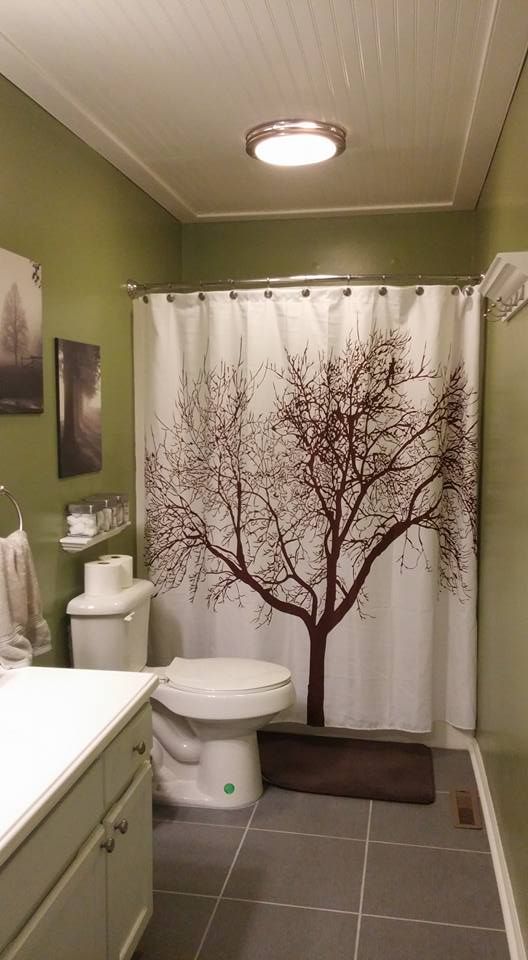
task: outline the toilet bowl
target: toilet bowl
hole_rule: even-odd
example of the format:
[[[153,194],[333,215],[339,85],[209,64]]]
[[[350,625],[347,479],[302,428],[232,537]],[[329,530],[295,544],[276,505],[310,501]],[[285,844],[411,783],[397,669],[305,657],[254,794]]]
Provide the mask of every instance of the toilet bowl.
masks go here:
[[[153,715],[153,791],[155,799],[165,803],[232,809],[253,803],[263,793],[256,731],[274,719],[296,700],[290,672],[286,667],[265,661],[230,657],[189,659],[177,657],[164,667],[146,665],[149,608],[154,586],[148,581],[134,580],[132,586],[105,596],[83,594],[70,601],[67,611],[71,619],[71,642],[74,667],[113,670],[142,670],[158,675],[159,685],[151,699]]]
[[[152,696],[154,748],[153,753],[154,797],[161,802],[225,808],[243,807],[254,802],[263,793],[256,732],[294,702],[294,690],[289,670],[282,666],[263,661],[235,658],[208,658],[191,660],[176,658],[166,668],[145,667],[160,678],[160,685]]]

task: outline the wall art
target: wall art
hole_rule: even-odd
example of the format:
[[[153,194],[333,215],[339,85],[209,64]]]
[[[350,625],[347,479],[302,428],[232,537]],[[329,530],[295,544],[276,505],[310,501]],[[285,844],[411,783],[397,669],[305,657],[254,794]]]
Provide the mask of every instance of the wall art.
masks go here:
[[[39,413],[43,412],[42,331],[42,296],[41,265],[33,261],[4,249],[0,249],[0,414]]]
[[[59,476],[64,477],[100,471],[102,463],[101,422],[101,352],[99,346],[80,342],[56,338],[57,401]]]

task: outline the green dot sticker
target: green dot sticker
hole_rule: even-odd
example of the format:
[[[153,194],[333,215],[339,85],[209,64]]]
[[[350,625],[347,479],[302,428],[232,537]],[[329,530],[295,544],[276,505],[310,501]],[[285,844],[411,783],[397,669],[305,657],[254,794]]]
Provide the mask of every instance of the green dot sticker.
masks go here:
[[[229,795],[233,794],[235,791],[235,785],[229,782],[224,785],[224,792]]]

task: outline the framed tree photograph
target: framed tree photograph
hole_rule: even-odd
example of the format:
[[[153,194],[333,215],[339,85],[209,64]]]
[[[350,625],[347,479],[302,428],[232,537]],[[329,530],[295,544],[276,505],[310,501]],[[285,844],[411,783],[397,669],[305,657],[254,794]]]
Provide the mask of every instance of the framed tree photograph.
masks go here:
[[[0,414],[43,413],[42,321],[42,285],[40,264],[4,249],[0,249]]]
[[[59,477],[64,477],[100,471],[102,464],[101,423],[101,359],[99,346],[80,342],[55,338],[56,354],[58,439]]]

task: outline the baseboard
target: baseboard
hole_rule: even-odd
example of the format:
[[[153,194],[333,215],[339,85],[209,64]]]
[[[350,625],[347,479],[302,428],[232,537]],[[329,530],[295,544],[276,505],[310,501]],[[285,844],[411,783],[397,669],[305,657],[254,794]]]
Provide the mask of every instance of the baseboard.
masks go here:
[[[523,936],[520,925],[508,869],[494,808],[492,797],[482,756],[479,745],[476,739],[472,739],[469,749],[487,831],[492,859],[498,886],[500,900],[503,913],[511,960],[528,960]]]

